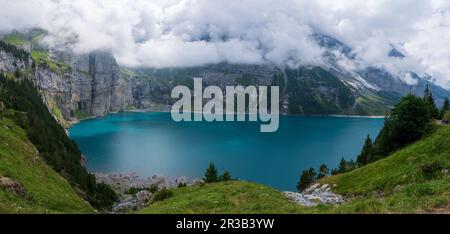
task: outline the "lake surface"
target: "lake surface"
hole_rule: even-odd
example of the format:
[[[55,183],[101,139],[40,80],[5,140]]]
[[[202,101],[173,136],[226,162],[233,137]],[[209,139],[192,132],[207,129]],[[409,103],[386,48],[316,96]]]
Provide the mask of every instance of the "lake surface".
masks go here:
[[[110,114],[101,118],[82,121],[69,130],[71,138],[77,142],[82,152],[88,158],[88,167],[90,171],[109,173],[136,172],[143,177],[158,174],[172,177],[185,176],[189,178],[202,178],[209,162],[214,162],[221,173],[225,169],[229,170],[233,176],[243,180],[253,181],[269,185],[281,190],[295,190],[301,171],[311,167],[317,167],[324,163],[331,167],[337,167],[339,161],[343,156],[347,159],[356,158],[367,135],[376,136],[383,124],[383,119],[339,117],[280,116],[280,127],[276,133],[260,133],[260,122],[174,122],[169,113],[128,113]]]

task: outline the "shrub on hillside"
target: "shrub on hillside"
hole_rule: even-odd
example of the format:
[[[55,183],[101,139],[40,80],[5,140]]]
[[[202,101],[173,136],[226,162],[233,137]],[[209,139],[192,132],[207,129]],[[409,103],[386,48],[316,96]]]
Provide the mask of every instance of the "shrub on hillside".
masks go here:
[[[129,190],[124,193],[128,194],[133,195],[142,190],[142,189],[134,187],[131,187],[128,189]]]
[[[95,207],[104,208],[111,208],[119,199],[118,195],[111,188],[111,187],[104,183],[100,183],[96,185],[96,191],[92,197],[90,199],[91,204]]]
[[[443,114],[442,123],[446,124],[450,123],[450,111],[447,111]]]
[[[421,170],[424,176],[430,178],[435,177],[443,168],[442,164],[439,162],[428,162],[430,163],[426,163],[421,166]]]
[[[151,193],[155,193],[159,188],[157,185],[153,185],[148,188],[146,188],[147,191]]]
[[[173,197],[174,194],[173,193],[171,190],[164,188],[161,189],[161,190],[156,193],[153,199],[155,201],[162,201],[168,198]]]

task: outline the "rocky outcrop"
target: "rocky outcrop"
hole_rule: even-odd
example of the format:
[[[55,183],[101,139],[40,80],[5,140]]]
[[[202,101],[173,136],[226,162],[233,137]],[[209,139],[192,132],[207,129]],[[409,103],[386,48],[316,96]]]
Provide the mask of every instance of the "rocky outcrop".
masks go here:
[[[0,176],[0,189],[5,189],[5,190],[10,192],[17,196],[24,197],[27,195],[27,191],[26,190],[19,182],[14,181],[11,179],[7,177]]]
[[[331,191],[331,187],[327,184],[322,185],[318,184],[314,184],[301,193],[285,191],[283,193],[286,198],[302,206],[309,206],[307,207],[315,206],[319,204],[326,204],[331,205],[344,203],[344,200],[342,196],[334,193]]]
[[[108,184],[120,195],[120,200],[116,205],[112,207],[111,212],[116,213],[127,212],[140,209],[144,207],[146,203],[152,199],[152,193],[163,188],[177,188],[179,185],[188,186],[204,182],[200,179],[195,179],[191,181],[183,176],[176,178],[170,178],[170,177],[154,175],[146,178],[142,178],[135,173],[105,174],[99,173],[95,173],[97,182]],[[134,195],[129,193],[134,190]]]
[[[149,202],[152,197],[152,193],[149,192],[145,190],[142,190],[133,195],[127,195],[122,198],[116,205],[111,208],[112,213],[124,213],[126,212],[138,210],[144,208],[145,205]]]
[[[25,68],[30,66],[31,64],[31,59],[27,60],[23,60],[19,59],[12,54],[5,51],[0,48],[0,71],[9,72],[14,72],[18,69],[25,69]]]

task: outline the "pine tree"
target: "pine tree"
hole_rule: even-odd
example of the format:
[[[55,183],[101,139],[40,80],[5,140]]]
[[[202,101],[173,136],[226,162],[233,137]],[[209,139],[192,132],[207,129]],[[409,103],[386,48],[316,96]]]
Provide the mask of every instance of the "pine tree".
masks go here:
[[[302,192],[307,188],[313,183],[316,181],[316,175],[317,175],[314,169],[315,168],[311,168],[308,170],[303,171],[299,181],[297,184],[297,188],[298,192]]]
[[[317,178],[320,179],[324,177],[329,175],[329,170],[327,166],[328,165],[322,164],[319,168],[319,172]]]
[[[440,113],[440,118],[442,119],[447,111],[450,110],[450,106],[449,99],[446,97],[444,100]]]
[[[356,167],[357,169],[357,164],[353,159],[349,161],[346,161],[343,157],[340,162],[337,170],[332,171],[332,173],[336,174],[345,173],[354,170]]]
[[[428,83],[427,82],[424,92],[423,100],[427,103],[428,103],[429,107],[429,112],[431,117],[434,118],[438,118],[439,112],[439,111],[436,106],[432,93],[429,87]]]
[[[370,135],[368,135],[365,141],[364,145],[360,154],[358,155],[357,160],[358,165],[361,166],[365,165],[370,162],[371,155],[373,151],[373,143],[371,137],[370,139]]]
[[[228,181],[232,180],[231,175],[232,174],[228,171],[226,169],[220,177],[219,180],[222,181]]]
[[[424,92],[423,99],[426,100],[430,97],[431,93],[431,91],[427,82]]]
[[[338,173],[345,173],[348,169],[348,165],[347,161],[343,158],[342,158],[339,163],[338,169]]]
[[[14,73],[14,75],[16,78],[20,78],[20,70],[18,69],[16,69]]]
[[[207,169],[205,173],[205,177],[204,179],[206,183],[209,183],[218,182],[219,180],[216,167],[215,167],[214,163],[210,163],[208,168]]]

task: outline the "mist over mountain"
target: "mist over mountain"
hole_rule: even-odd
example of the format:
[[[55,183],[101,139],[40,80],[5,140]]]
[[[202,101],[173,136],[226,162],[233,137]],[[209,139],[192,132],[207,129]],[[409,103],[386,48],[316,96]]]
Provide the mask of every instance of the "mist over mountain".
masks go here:
[[[202,77],[204,86],[215,85],[223,89],[229,85],[276,85],[280,87],[280,102],[281,112],[285,114],[323,115],[332,114],[359,115],[385,115],[401,96],[410,93],[421,96],[427,84],[432,88],[437,105],[441,105],[445,97],[450,96],[450,91],[432,83],[433,77],[406,70],[394,73],[388,68],[377,66],[377,64],[362,66],[356,51],[352,47],[333,37],[319,33],[310,34],[310,38],[321,50],[320,63],[286,65],[267,62],[256,64],[221,62],[195,66],[162,68],[145,66],[129,67],[118,64],[112,52],[98,50],[85,53],[75,53],[71,47],[76,42],[69,40],[62,40],[60,44],[47,44],[48,31],[36,28],[31,30],[15,31],[0,37],[2,41],[29,52],[29,59],[15,58],[7,50],[0,50],[0,69],[5,72],[14,73],[20,70],[33,73],[35,83],[45,96],[46,103],[60,121],[83,118],[87,116],[100,116],[113,112],[134,109],[161,111],[168,111],[175,100],[170,97],[171,90],[178,85],[186,85],[192,87],[193,77]],[[405,60],[409,57],[402,48],[392,44],[387,55],[393,59]]]
[[[217,1],[198,0],[194,1],[153,1],[135,0],[119,1],[89,0],[69,1],[65,0],[15,1],[0,0],[4,12],[0,17],[0,31],[8,33],[14,30],[24,30],[39,27],[49,32],[44,41],[52,47],[68,46],[76,53],[87,53],[99,50],[111,51],[121,66],[162,68],[173,67],[192,67],[225,62],[239,64],[274,64],[281,67],[297,68],[305,65],[322,66],[327,63],[329,52],[313,36],[317,34],[327,35],[342,42],[352,49],[352,58],[346,56],[346,51],[333,50],[336,62],[352,71],[364,70],[369,67],[385,70],[409,84],[413,84],[419,82],[408,71],[412,71],[422,77],[430,77],[429,81],[446,88],[450,88],[449,33],[449,2],[440,0],[426,1],[404,0],[392,2],[388,1],[329,0],[315,1],[299,0],[277,1],[272,0]]]

